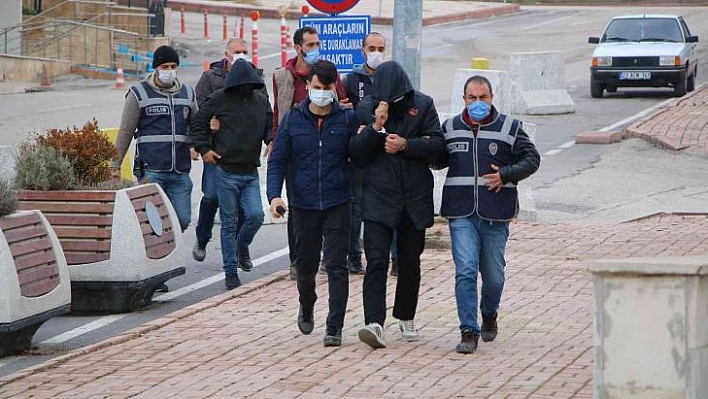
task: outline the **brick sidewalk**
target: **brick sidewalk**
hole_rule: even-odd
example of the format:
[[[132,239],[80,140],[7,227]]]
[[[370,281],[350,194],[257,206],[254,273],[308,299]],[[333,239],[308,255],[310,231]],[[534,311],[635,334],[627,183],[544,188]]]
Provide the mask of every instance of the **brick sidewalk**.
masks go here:
[[[500,310],[500,336],[492,343],[482,343],[474,355],[459,355],[453,350],[459,339],[454,293],[454,269],[449,249],[432,249],[424,252],[421,293],[417,319],[424,339],[416,343],[402,342],[391,317],[386,325],[388,348],[374,351],[357,340],[356,331],[362,324],[361,276],[352,277],[342,348],[324,348],[322,342],[326,312],[326,278],[319,275],[315,333],[307,337],[299,334],[295,321],[298,307],[295,284],[285,278],[286,272],[255,281],[230,292],[184,309],[105,342],[67,354],[40,365],[0,379],[0,398],[85,398],[248,397],[280,398],[383,397],[481,397],[518,398],[525,397],[592,398],[593,369],[593,299],[591,275],[582,269],[582,262],[603,257],[690,255],[708,252],[708,215],[662,215],[622,224],[582,223],[513,223],[507,254],[507,284]],[[443,222],[431,229],[444,242],[448,231]],[[394,279],[389,282],[389,305],[394,287]]]
[[[687,150],[700,153],[708,154],[708,84],[703,84],[693,92],[681,98],[676,99],[665,108],[630,126],[627,130],[629,137],[639,137],[673,150]]]

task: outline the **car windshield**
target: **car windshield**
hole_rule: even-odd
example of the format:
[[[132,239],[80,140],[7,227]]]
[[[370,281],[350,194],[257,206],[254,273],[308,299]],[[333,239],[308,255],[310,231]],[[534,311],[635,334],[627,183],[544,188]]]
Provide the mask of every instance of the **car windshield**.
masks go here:
[[[661,42],[683,42],[679,24],[677,20],[669,18],[623,18],[612,20],[602,37],[602,42],[650,41]]]

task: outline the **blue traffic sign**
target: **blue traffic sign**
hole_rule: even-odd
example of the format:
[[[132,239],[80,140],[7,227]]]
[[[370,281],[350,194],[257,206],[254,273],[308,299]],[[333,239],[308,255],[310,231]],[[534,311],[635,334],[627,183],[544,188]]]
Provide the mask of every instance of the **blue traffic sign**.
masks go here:
[[[300,18],[299,23],[299,27],[310,26],[318,31],[320,43],[320,59],[328,60],[336,64],[339,72],[351,72],[355,64],[364,64],[364,60],[361,50],[362,39],[370,32],[371,26],[371,16],[350,16],[342,17],[334,16],[332,17],[312,17]]]

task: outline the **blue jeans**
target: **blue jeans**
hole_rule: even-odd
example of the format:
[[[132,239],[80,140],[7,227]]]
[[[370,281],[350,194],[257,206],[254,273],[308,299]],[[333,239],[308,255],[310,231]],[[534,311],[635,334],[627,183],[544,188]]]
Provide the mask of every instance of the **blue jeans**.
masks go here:
[[[455,293],[459,320],[461,330],[468,329],[479,332],[480,328],[478,321],[477,308],[478,304],[477,283],[478,272],[482,278],[481,300],[479,304],[481,313],[486,316],[492,316],[498,309],[505,281],[505,263],[504,252],[509,233],[509,222],[495,222],[485,221],[474,214],[468,217],[449,220],[449,227],[451,236],[452,252],[455,268]]]
[[[201,187],[203,195],[200,204],[196,229],[196,236],[200,246],[204,247],[211,239],[215,218],[218,208],[218,197],[216,185],[216,165],[204,162]],[[241,232],[245,218],[241,209],[239,208],[237,231]]]
[[[221,223],[220,237],[224,271],[228,274],[237,274],[238,258],[238,248],[250,245],[255,235],[262,225],[264,218],[264,214],[262,206],[258,174],[231,174],[217,166],[216,171],[216,182]],[[243,228],[239,231],[237,227],[239,208],[244,212],[244,219]]]
[[[145,170],[145,177],[149,182],[158,184],[162,189],[170,201],[177,215],[182,232],[186,230],[191,220],[191,193],[193,186],[191,179],[188,173],[178,173],[173,171],[169,172],[156,172]]]

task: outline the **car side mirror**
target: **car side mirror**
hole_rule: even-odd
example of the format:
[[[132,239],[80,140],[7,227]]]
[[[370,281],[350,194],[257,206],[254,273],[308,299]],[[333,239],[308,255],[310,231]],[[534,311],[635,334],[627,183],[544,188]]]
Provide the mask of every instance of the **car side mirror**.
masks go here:
[[[698,42],[698,36],[687,36],[686,39],[686,43],[694,43]]]
[[[599,44],[599,37],[589,37],[588,39],[588,43],[595,44]]]

